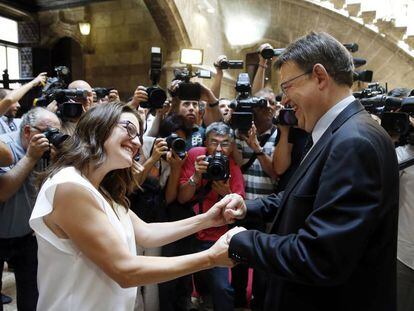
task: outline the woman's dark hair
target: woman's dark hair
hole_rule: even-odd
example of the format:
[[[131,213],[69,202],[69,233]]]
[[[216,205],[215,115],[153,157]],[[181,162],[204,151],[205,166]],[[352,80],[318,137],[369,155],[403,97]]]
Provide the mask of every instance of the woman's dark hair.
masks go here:
[[[74,134],[67,140],[63,144],[56,154],[56,161],[44,172],[40,174],[38,179],[39,185],[44,182],[47,178],[52,176],[64,167],[73,166],[83,174],[88,172],[90,164],[93,164],[92,170],[99,167],[106,161],[106,153],[104,149],[104,144],[114,129],[123,113],[130,113],[136,116],[139,122],[140,134],[143,135],[143,123],[137,112],[123,103],[118,102],[95,106],[82,115],[78,123]],[[111,171],[105,176],[100,186],[99,191],[104,195],[111,205],[115,202],[127,208],[129,207],[129,202],[125,194],[132,192],[138,185],[137,175],[138,171],[138,164],[134,162],[133,167]]]
[[[189,124],[184,116],[176,114],[173,114],[168,116],[161,122],[159,130],[159,136],[162,137],[166,137],[179,130],[183,130],[187,138],[190,136],[192,131],[192,126]]]

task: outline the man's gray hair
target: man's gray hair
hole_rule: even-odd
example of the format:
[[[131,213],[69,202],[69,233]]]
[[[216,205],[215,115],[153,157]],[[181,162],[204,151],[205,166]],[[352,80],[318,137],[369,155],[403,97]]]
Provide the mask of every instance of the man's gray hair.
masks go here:
[[[307,35],[300,38],[288,46],[285,50],[279,57],[275,65],[279,69],[284,64],[290,61],[295,63],[303,70],[308,73],[312,72],[313,66],[318,63],[322,64],[330,76],[334,79],[336,83],[342,85],[344,84],[351,87],[353,83],[353,73],[354,69],[353,60],[351,55],[344,46],[333,37],[326,33],[318,33],[312,32]]]
[[[228,135],[232,140],[233,136],[233,131],[230,126],[223,122],[213,122],[213,123],[209,125],[206,129],[206,138],[208,139],[211,133],[222,136]]]
[[[36,126],[38,121],[42,116],[47,115],[53,115],[57,117],[54,113],[42,107],[36,107],[34,108],[33,108],[27,112],[22,116],[22,121],[20,125],[20,130],[22,134],[23,132],[23,128],[27,125],[31,126],[32,127]]]

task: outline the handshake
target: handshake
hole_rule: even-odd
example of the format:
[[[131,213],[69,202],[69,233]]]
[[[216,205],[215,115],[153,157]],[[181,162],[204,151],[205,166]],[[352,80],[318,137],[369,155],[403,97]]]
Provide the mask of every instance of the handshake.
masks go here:
[[[205,215],[208,219],[210,227],[216,227],[233,223],[239,219],[243,219],[246,215],[247,209],[243,199],[240,195],[233,193],[227,195],[208,210]],[[229,258],[228,253],[230,242],[233,236],[238,233],[247,230],[242,227],[235,227],[228,231],[220,237],[212,247],[208,250],[210,258],[214,266],[222,266],[231,267],[236,264]]]

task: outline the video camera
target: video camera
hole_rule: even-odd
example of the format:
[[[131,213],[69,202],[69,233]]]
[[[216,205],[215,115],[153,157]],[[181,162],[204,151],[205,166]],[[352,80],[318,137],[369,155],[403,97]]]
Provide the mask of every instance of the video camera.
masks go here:
[[[239,93],[235,100],[232,101],[229,106],[233,111],[230,122],[232,129],[238,129],[245,132],[249,130],[251,126],[253,119],[253,108],[263,108],[267,107],[267,100],[262,97],[253,97],[250,95],[251,91],[251,86],[249,77],[247,73],[240,73],[237,79],[235,89]]]
[[[174,69],[174,80],[178,80],[183,81],[178,84],[175,90],[170,92],[173,97],[178,96],[179,100],[184,100],[199,101],[201,96],[201,85],[196,82],[191,82],[190,79],[194,77],[205,78],[211,79],[211,73],[209,70],[205,70],[201,69],[193,73],[193,69],[192,65],[201,65],[203,62],[203,50],[199,49],[182,49],[181,52],[180,61],[182,64],[186,64],[186,68],[178,68]]]
[[[360,92],[354,94],[355,97],[359,98],[361,103],[368,112],[377,115],[381,120],[381,126],[392,136],[398,135],[400,138],[398,145],[404,145],[408,143],[414,144],[414,130],[411,125],[409,117],[414,115],[414,96],[403,97],[387,96],[387,89],[377,83],[373,83],[368,86],[368,88]]]
[[[58,109],[56,113],[61,119],[78,118],[83,113],[82,101],[85,101],[88,95],[88,91],[81,89],[66,89],[67,85],[65,80],[69,73],[69,69],[63,65],[53,68],[57,75],[56,77],[48,78],[45,85],[42,90],[42,95],[34,100],[34,106],[46,106],[54,100],[58,103]]]
[[[244,63],[242,60],[226,60],[224,59],[219,62],[217,67],[221,69],[243,69]]]
[[[96,87],[92,89],[96,94],[98,100],[104,98],[110,94],[110,91],[114,90],[116,88],[111,87],[111,88],[100,87]]]
[[[203,173],[203,178],[205,179],[214,181],[215,180],[226,180],[230,177],[229,158],[220,152],[218,151],[213,155],[207,155],[204,161],[209,162],[206,173]]]
[[[143,102],[139,105],[143,108],[154,109],[162,109],[167,97],[166,92],[160,88],[158,84],[160,80],[162,64],[162,55],[160,47],[151,47],[151,62],[149,76],[152,83],[151,87],[147,87],[146,91],[148,96],[148,102]]]

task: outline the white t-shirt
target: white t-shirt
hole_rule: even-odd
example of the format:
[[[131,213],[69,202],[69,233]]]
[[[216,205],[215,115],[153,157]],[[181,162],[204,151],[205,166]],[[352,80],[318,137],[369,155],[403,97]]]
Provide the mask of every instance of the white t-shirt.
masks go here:
[[[106,310],[133,310],[136,296],[136,288],[123,289],[82,253],[70,239],[61,239],[47,227],[43,220],[44,216],[52,212],[54,195],[57,185],[68,182],[79,184],[84,187],[93,194],[108,217],[108,219],[120,236],[120,241],[126,244],[132,254],[136,254],[135,236],[131,220],[126,210],[122,207],[117,208],[118,219],[114,211],[97,189],[73,167],[68,167],[61,170],[45,182],[40,190],[30,220],[30,225],[36,234],[38,245],[38,281],[39,297],[37,310],[59,311]]]
[[[400,171],[400,187],[399,210],[398,239],[398,245],[397,258],[403,263],[414,270],[414,165]],[[414,157],[414,146],[410,145],[406,145],[401,147],[396,148],[397,156],[399,163]]]

